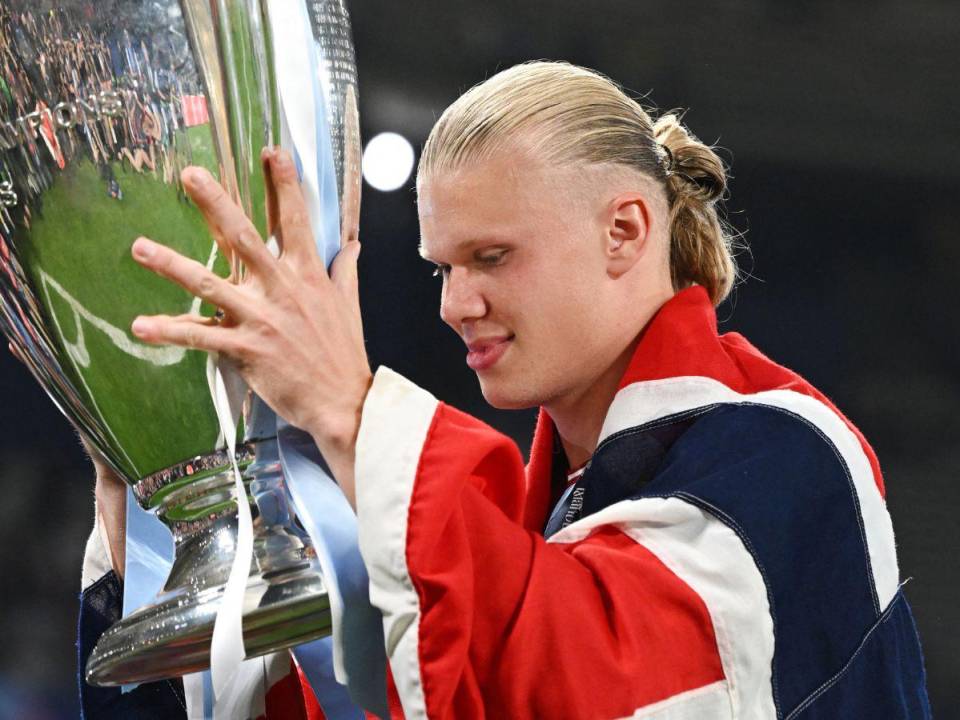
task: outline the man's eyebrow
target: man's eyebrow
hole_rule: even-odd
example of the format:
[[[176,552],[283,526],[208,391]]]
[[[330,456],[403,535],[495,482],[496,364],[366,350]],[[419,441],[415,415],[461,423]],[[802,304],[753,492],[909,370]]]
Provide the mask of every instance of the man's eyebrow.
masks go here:
[[[508,242],[503,238],[491,236],[481,237],[464,240],[453,248],[454,253],[461,252],[482,246],[505,244]],[[418,245],[418,254],[426,261],[437,263],[428,253],[425,248],[421,239]]]
[[[418,252],[421,258],[428,261],[432,261],[432,260],[426,251],[421,240],[418,244]]]

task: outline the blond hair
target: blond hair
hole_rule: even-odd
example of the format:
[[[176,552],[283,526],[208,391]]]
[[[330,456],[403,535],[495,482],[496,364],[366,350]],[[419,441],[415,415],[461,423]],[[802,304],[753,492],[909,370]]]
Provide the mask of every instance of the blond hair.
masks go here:
[[[670,246],[670,270],[675,291],[695,283],[705,288],[716,306],[727,297],[737,276],[733,253],[733,235],[723,221],[717,204],[726,192],[726,168],[718,155],[684,128],[676,114],[665,114],[654,122],[646,110],[609,79],[593,71],[567,63],[539,61],[515,65],[472,88],[446,109],[431,131],[420,158],[418,173],[422,177],[488,159],[514,142],[523,141],[524,147],[547,164],[611,164],[629,167],[662,184],[669,208]]]

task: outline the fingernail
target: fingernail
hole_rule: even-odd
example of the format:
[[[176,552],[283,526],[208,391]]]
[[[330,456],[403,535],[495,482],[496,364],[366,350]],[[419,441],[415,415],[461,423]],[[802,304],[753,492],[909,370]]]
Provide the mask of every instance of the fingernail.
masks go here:
[[[154,247],[152,242],[146,238],[140,236],[134,243],[132,247],[132,252],[135,259],[144,261],[149,259],[153,255]]]
[[[149,331],[150,327],[150,323],[145,317],[138,317],[132,322],[131,329],[134,334],[141,337],[145,336]]]
[[[275,154],[276,150],[274,146],[264,146],[261,152],[261,160],[267,160],[271,159]]]
[[[279,148],[274,152],[272,159],[275,165],[279,168],[286,168],[292,161],[289,152],[283,149]]]
[[[207,183],[207,172],[200,168],[188,168],[185,172],[185,181],[188,186],[194,189],[200,189]]]

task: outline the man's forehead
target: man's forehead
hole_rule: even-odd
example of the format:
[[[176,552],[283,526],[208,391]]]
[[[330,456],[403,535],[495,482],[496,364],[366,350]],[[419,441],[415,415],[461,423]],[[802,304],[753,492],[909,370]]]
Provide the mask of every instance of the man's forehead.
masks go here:
[[[566,222],[582,212],[593,216],[597,204],[612,191],[610,168],[573,165],[554,165],[500,157],[466,167],[442,171],[418,179],[418,212],[420,217],[421,255],[435,257],[461,251],[467,246],[493,245],[500,241],[515,242],[532,228],[541,228],[564,217]]]
[[[513,154],[505,152],[499,152],[491,156],[468,160],[454,167],[439,169],[418,177],[417,183],[418,197],[428,194],[436,187],[446,190],[461,188],[477,188],[489,185],[498,188],[508,186],[529,184],[538,180],[547,168],[538,160],[529,158],[526,154]]]

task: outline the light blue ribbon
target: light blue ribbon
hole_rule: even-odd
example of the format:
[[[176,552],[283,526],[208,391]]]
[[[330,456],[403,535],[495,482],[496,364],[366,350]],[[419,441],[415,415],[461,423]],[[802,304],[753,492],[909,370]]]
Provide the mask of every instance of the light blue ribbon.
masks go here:
[[[126,533],[123,605],[124,618],[142,606],[153,602],[162,589],[172,566],[174,551],[173,539],[169,529],[152,513],[142,509],[136,500],[132,489],[128,485],[126,501]],[[122,692],[126,693],[137,687],[139,683],[122,685]]]
[[[285,479],[298,517],[314,543],[317,553],[326,555],[325,567],[332,568],[333,577],[325,577],[328,587],[340,595],[343,610],[340,623],[344,668],[349,678],[348,693],[359,705],[383,717],[389,717],[386,693],[386,661],[381,614],[370,604],[368,576],[359,551],[357,518],[342,492],[330,475],[311,437],[278,418],[278,440]],[[322,217],[315,234],[318,252],[328,268],[340,249],[341,238],[339,198],[331,135],[323,93],[317,84],[314,91],[318,180]],[[293,653],[316,693],[325,715],[331,720],[364,717],[361,708],[338,703],[335,688],[342,687],[333,678],[332,640],[328,638],[294,648]],[[311,54],[311,77],[320,78],[320,49],[313,37],[309,18],[303,5],[303,28],[314,50]],[[310,160],[297,154],[298,165]]]
[[[347,690],[357,704],[384,717],[388,716],[386,693],[385,658],[381,615],[369,602],[369,579],[358,548],[356,516],[340,489],[329,474],[313,440],[307,433],[278,420],[278,437],[284,476],[300,521],[311,538],[324,568],[333,569],[324,578],[329,593],[339,595],[342,612],[339,625],[342,640],[343,664],[349,679]],[[325,715],[332,720],[342,718],[363,718],[363,712],[351,703],[344,703],[336,690],[345,688],[334,680],[332,637],[293,648],[297,661],[316,693]]]

